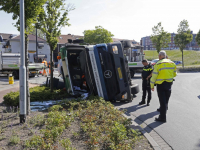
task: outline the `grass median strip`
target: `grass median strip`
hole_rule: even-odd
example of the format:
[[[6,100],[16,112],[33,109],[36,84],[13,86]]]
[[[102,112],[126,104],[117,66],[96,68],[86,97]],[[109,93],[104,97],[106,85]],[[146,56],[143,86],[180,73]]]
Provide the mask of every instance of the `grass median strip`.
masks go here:
[[[12,111],[8,111],[5,108],[1,110],[2,114],[1,121],[0,120],[1,128],[0,128],[2,138],[0,142],[0,147],[8,149],[35,149],[48,150],[52,149],[63,150],[87,149],[94,150],[99,150],[103,149],[112,150],[125,150],[138,149],[142,148],[147,150],[152,149],[146,140],[145,144],[141,143],[144,139],[140,132],[133,130],[130,127],[131,121],[121,115],[125,113],[116,109],[114,107],[111,103],[106,101],[101,98],[97,97],[90,97],[89,100],[64,100],[57,105],[52,106],[48,111],[44,112],[33,112],[28,118],[25,124],[18,124],[19,120],[18,115],[19,113],[17,109],[12,108]]]
[[[63,99],[69,96],[65,90],[65,89],[52,90],[54,91],[52,93],[50,89],[51,88],[44,86],[37,86],[29,89],[30,91],[30,101],[32,102],[39,101],[54,100],[58,100]],[[19,106],[19,93],[20,95],[19,91],[15,92],[11,92],[7,94],[3,97],[4,101],[3,103],[6,105],[11,106]]]

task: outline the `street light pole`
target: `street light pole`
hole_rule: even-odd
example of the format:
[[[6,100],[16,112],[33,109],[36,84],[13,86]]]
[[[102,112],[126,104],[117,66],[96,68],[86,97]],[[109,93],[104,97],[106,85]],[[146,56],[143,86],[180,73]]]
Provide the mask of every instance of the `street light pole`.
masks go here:
[[[20,75],[19,73],[20,81],[20,123],[24,123],[26,120],[26,101],[27,97],[26,90],[27,92],[26,87],[26,75],[25,58],[25,52],[24,54],[25,49],[25,45],[24,28],[24,0],[20,0],[20,40],[21,44],[20,59],[20,73],[19,71]]]
[[[37,34],[37,22],[36,24],[36,62],[38,62],[38,47]]]

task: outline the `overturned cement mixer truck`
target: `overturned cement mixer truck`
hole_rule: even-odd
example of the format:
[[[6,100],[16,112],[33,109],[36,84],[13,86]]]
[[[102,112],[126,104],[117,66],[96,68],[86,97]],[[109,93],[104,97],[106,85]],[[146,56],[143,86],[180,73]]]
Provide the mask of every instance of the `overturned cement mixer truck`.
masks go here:
[[[121,42],[117,42],[105,44],[87,45],[86,46],[72,43],[68,43],[60,49],[60,56],[56,57],[59,59],[58,68],[59,73],[62,77],[64,81],[66,89],[68,93],[77,97],[87,93],[89,95],[91,94],[100,96],[109,101],[133,101],[133,96],[139,92],[139,86],[132,83],[129,69],[128,65],[128,61],[127,61],[122,50],[130,48],[131,44],[129,41],[123,41]]]

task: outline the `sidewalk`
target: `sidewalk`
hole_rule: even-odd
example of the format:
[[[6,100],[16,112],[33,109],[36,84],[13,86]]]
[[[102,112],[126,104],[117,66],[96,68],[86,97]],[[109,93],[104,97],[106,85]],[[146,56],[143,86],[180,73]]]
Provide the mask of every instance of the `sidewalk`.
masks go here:
[[[8,87],[0,89],[0,103],[4,102],[3,101],[3,99],[4,95],[5,95],[10,92],[15,92],[19,91],[19,83],[17,83],[13,85],[8,85]],[[39,86],[39,84],[33,84],[29,83],[29,88],[37,86]]]
[[[131,128],[135,130],[139,130],[145,137],[149,142],[153,148],[155,150],[173,150],[173,148],[159,135],[156,131],[151,128],[145,123],[137,118],[137,117],[133,115],[129,115],[125,113],[124,116],[125,117],[128,119],[132,119],[130,120],[132,121]]]

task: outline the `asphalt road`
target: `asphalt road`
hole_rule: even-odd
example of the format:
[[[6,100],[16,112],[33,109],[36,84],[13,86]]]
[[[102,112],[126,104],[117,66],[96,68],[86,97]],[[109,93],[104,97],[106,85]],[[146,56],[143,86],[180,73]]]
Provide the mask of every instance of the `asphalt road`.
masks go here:
[[[13,85],[9,85],[8,77],[5,75],[0,75],[0,91],[4,89],[8,89],[19,85],[19,79],[14,79],[14,83]],[[38,78],[38,76],[32,77],[29,78],[29,83],[36,84],[45,84],[46,82],[46,77],[45,77],[41,75],[40,74]],[[54,71],[54,77],[58,78],[58,72],[56,68]]]
[[[142,83],[141,79],[140,74],[137,74],[135,78],[133,78],[134,83],[139,84],[140,88],[140,92],[136,96],[133,102],[124,104],[120,103],[115,103],[116,106],[123,109],[127,109],[127,115],[134,115],[140,120],[146,123],[151,129],[156,131],[173,149],[178,150],[200,150],[200,73],[178,73],[178,75],[175,79],[175,81],[172,87],[172,93],[171,97],[169,101],[169,109],[167,113],[167,123],[158,123],[153,120],[160,114],[156,111],[159,106],[159,101],[157,95],[156,88],[152,95],[152,99],[149,107],[145,105],[140,106],[137,104],[141,101],[142,93],[142,89],[141,85]]]

